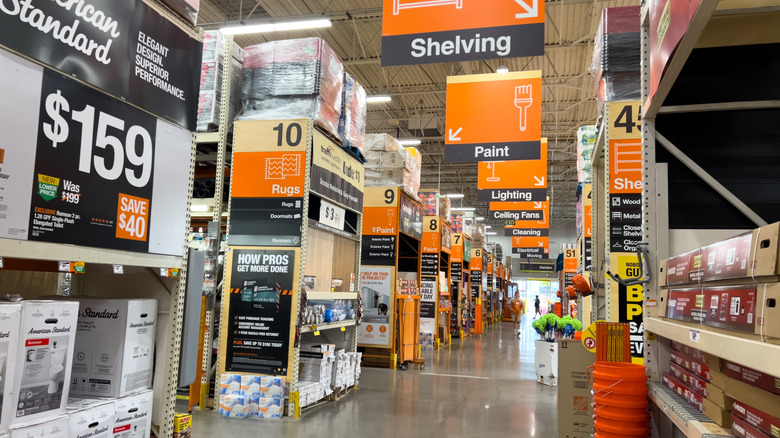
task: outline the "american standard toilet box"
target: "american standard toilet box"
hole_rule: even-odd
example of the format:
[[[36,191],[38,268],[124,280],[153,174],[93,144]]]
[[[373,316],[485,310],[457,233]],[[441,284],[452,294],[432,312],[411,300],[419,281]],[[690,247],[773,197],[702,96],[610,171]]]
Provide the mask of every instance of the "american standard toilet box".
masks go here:
[[[145,438],[150,435],[153,398],[153,393],[150,389],[136,394],[120,398],[114,401],[115,413],[115,418],[112,429],[112,438]]]
[[[116,418],[115,413],[114,400],[105,400],[101,402],[94,402],[79,409],[71,410],[71,404],[69,403],[68,407],[70,423],[69,432],[69,438],[111,438],[112,436],[114,423]]]
[[[153,299],[113,299],[79,298],[80,305],[76,343],[71,382],[71,395],[87,397],[120,397],[150,387],[152,379],[153,356],[157,313],[157,301]]]
[[[10,421],[15,412],[14,403],[6,401],[13,400],[13,386],[15,371],[18,361],[17,353],[20,333],[21,303],[0,303],[0,424],[0,433],[7,432],[9,428]]]
[[[27,424],[64,414],[70,387],[65,383],[70,381],[71,368],[75,341],[79,304],[71,301],[32,300],[22,302],[20,337],[16,355],[17,362],[14,380],[13,392],[14,412],[11,425]]]
[[[18,426],[12,427],[10,434],[10,438],[69,438],[69,421],[68,416],[64,416],[51,417],[40,422],[22,426]]]

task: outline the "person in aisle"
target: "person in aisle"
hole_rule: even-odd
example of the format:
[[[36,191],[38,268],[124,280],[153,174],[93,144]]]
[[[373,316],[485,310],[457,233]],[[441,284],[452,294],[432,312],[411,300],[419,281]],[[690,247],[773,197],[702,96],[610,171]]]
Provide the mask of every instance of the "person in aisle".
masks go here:
[[[540,300],[538,295],[537,294],[535,301],[534,306],[535,304],[535,313],[534,317],[538,316],[537,315],[541,316],[540,311]]]
[[[514,334],[519,337],[521,335],[520,328],[522,314],[524,309],[524,305],[520,297],[520,293],[516,292],[513,299],[509,301],[510,310],[513,322]]]

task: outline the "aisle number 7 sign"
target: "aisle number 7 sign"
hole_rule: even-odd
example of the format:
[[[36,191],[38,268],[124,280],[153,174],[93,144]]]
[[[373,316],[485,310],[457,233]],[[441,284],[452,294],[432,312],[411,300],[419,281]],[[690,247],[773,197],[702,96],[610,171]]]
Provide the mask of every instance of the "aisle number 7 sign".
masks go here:
[[[485,74],[448,77],[446,107],[445,162],[505,161],[512,160],[541,160],[541,112],[542,90],[541,71],[530,71],[502,74]]]

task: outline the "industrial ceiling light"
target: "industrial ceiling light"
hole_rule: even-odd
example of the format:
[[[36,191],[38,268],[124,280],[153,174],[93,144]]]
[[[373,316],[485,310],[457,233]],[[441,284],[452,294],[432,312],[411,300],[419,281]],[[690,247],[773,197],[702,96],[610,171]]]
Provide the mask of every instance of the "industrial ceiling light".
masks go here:
[[[452,207],[451,210],[454,211],[474,211],[477,210],[473,207]]]
[[[374,95],[370,96],[366,96],[366,103],[381,103],[390,102],[392,99],[390,95]]]
[[[465,196],[464,194],[447,194],[446,196],[451,199],[462,198],[466,197]]]
[[[497,235],[497,233],[495,232],[487,232],[484,234],[489,235]]]
[[[221,32],[226,35],[235,35],[257,33],[266,33],[280,31],[289,31],[331,27],[331,21],[327,17],[322,19],[287,21],[249,25],[240,24],[232,26],[228,26],[220,29]]]
[[[207,212],[211,209],[208,205],[202,204],[194,204],[190,206],[191,213],[192,212]]]
[[[400,145],[405,146],[416,146],[421,144],[421,140],[419,139],[399,139],[398,141]]]
[[[505,74],[509,72],[509,70],[505,65],[501,65],[496,69],[496,73],[503,74]]]
[[[485,229],[492,229],[492,226],[488,225],[487,226],[486,224]]]
[[[478,221],[483,221],[486,219],[483,217],[476,217],[475,220]]]

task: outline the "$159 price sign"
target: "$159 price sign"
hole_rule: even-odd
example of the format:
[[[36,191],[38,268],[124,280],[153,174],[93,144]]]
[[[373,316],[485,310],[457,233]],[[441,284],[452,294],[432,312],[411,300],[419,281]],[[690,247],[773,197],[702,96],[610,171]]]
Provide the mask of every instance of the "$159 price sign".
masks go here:
[[[118,243],[108,246],[143,251],[148,239],[149,219],[152,193],[154,156],[157,122],[156,118],[108,96],[56,75],[46,75],[44,79],[36,160],[36,174],[47,176],[50,186],[56,182],[62,191],[57,198],[64,202],[56,207],[79,215],[81,222],[70,225],[70,232],[84,231]]]

